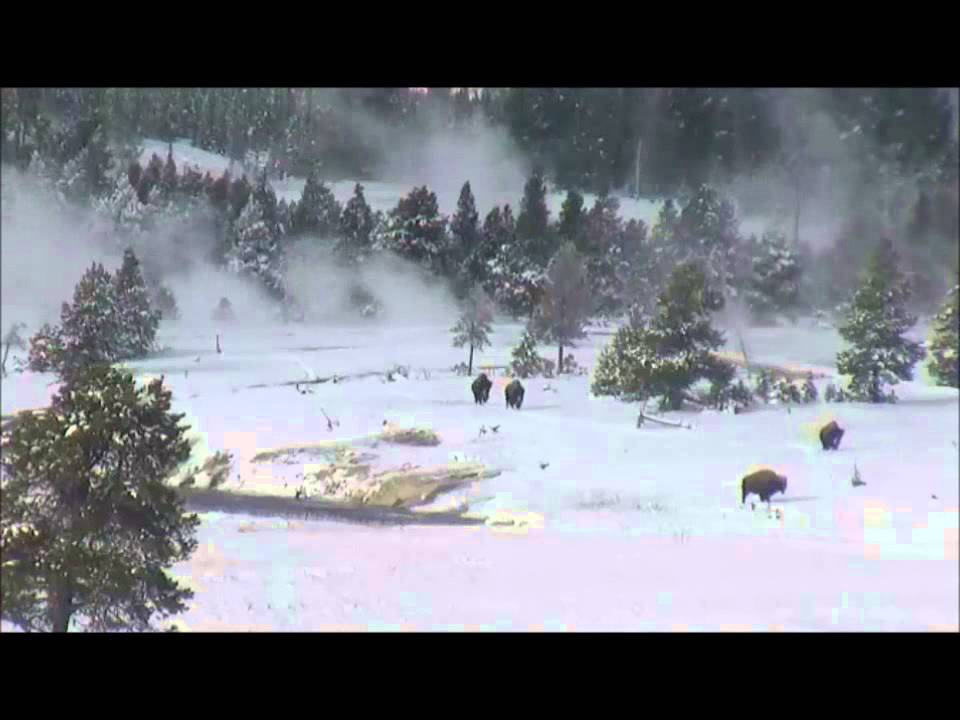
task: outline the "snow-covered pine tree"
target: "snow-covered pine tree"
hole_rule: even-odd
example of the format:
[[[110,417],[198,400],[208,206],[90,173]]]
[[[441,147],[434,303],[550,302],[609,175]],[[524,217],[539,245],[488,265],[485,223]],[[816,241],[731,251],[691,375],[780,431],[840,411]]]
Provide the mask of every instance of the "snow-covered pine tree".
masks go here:
[[[470,276],[467,260],[475,251],[480,242],[481,232],[479,221],[479,216],[469,181],[463,184],[458,200],[457,210],[450,220],[449,228],[450,232],[450,246],[451,262],[456,269],[456,286],[461,293],[479,280]]]
[[[515,317],[530,317],[542,297],[543,279],[543,271],[536,267],[525,253],[521,252],[518,248],[516,237],[516,226],[511,207],[507,203],[495,217],[491,212],[485,223],[484,232],[485,237],[484,244],[498,242],[494,256],[487,264],[486,270],[487,282],[485,289],[493,296],[496,304]]]
[[[712,327],[709,314],[723,307],[722,295],[708,286],[703,270],[694,264],[686,263],[677,267],[671,275],[666,289],[659,298],[657,315],[650,321],[620,329],[612,342],[598,360],[592,385],[595,395],[661,397],[660,407],[664,409],[679,409],[682,405],[684,392],[697,380],[717,375],[719,361],[711,354],[724,344],[723,334]]]
[[[407,195],[400,199],[397,206],[388,213],[385,225],[377,240],[378,246],[441,274],[446,270],[448,250],[446,219],[442,217],[439,211],[436,195],[425,186],[416,187]]]
[[[589,250],[587,243],[586,223],[587,215],[583,196],[575,190],[569,190],[561,206],[557,228],[557,232],[560,242],[572,242],[581,254],[587,254]]]
[[[146,284],[142,275],[139,262],[132,248],[127,248],[124,253],[122,264],[113,277],[116,307],[121,327],[121,332],[118,341],[118,359],[128,359],[141,357],[153,349],[157,330],[161,317],[161,312],[152,307]]]
[[[872,402],[884,402],[890,398],[883,391],[883,385],[895,385],[901,380],[912,380],[914,365],[924,357],[925,352],[921,344],[907,339],[904,335],[917,321],[906,309],[910,298],[910,286],[898,268],[898,257],[890,241],[884,238],[870,257],[859,287],[856,291],[846,313],[844,321],[838,329],[840,336],[852,346],[837,355],[837,372],[851,377],[849,391],[854,399]]]
[[[589,315],[591,302],[589,282],[582,258],[571,241],[567,242],[557,252],[551,260],[546,271],[543,296],[531,323],[533,334],[544,341],[558,344],[558,373],[562,373],[564,367],[563,346],[576,347],[575,342],[586,336],[585,324]]]
[[[273,222],[270,221],[271,212],[269,207],[265,208],[262,204],[265,193],[252,195],[228,231],[229,242],[225,257],[226,266],[234,273],[253,276],[259,279],[272,297],[279,299],[285,296],[285,258],[276,233],[279,229],[276,223],[276,207],[272,211]]]
[[[933,328],[933,336],[929,344],[930,360],[928,370],[939,386],[960,387],[960,345],[958,345],[958,331],[960,331],[960,282],[950,290],[942,307],[934,319]]]
[[[751,271],[746,290],[746,300],[757,321],[770,321],[777,313],[791,313],[797,309],[800,286],[800,267],[796,253],[788,246],[786,239],[781,233],[767,231],[759,241],[751,237],[749,248],[751,256]]]
[[[468,375],[472,375],[472,365],[475,351],[480,352],[490,344],[488,335],[492,332],[491,325],[493,318],[493,310],[492,303],[481,288],[475,286],[469,293],[464,303],[464,309],[457,323],[450,332],[454,333],[453,347],[459,347],[469,346]]]
[[[534,173],[526,182],[516,225],[516,234],[519,245],[518,251],[523,253],[535,267],[544,268],[557,250],[556,236],[549,222],[549,211],[546,201],[547,188],[543,176],[539,173]]]
[[[93,263],[83,276],[75,289],[72,304],[63,303],[61,311],[61,333],[64,349],[60,374],[65,378],[71,377],[78,372],[94,365],[114,362],[122,356],[123,326],[119,312],[113,279],[100,263]]]
[[[464,273],[471,281],[480,285],[491,296],[495,294],[495,287],[492,281],[492,275],[500,247],[511,242],[513,238],[512,229],[505,224],[503,215],[499,206],[495,206],[486,215],[478,241],[465,260],[464,265],[465,269]]]
[[[510,368],[512,375],[525,379],[543,374],[545,370],[546,362],[538,353],[536,339],[529,331],[525,331],[521,338],[520,344],[512,350]]]
[[[3,500],[0,516],[0,552],[3,556],[0,604],[3,619],[29,631],[65,632],[72,627],[92,631],[149,631],[155,619],[184,611],[192,592],[180,585],[166,573],[176,563],[187,559],[196,547],[197,516],[186,514],[183,502],[165,481],[191,454],[181,414],[171,413],[171,393],[157,381],[139,389],[130,374],[108,367],[97,367],[82,374],[55,394],[49,413],[25,415],[4,429],[2,458]]]
[[[366,201],[362,184],[356,183],[353,195],[347,202],[340,216],[338,239],[335,249],[336,254],[342,259],[351,263],[364,261],[371,251],[373,234],[376,226],[374,215]]]
[[[673,227],[673,241],[682,261],[696,261],[701,263],[709,282],[721,292],[736,296],[738,272],[737,264],[740,241],[734,207],[728,200],[721,198],[713,188],[702,184],[696,191],[684,207],[677,222]]]
[[[162,171],[159,185],[160,185],[162,195],[169,201],[178,190],[178,179],[177,168],[173,156],[172,145],[169,145],[165,163]]]
[[[29,345],[27,367],[30,371],[38,373],[58,372],[63,363],[64,341],[61,329],[57,326],[52,326],[46,323],[30,338]]]
[[[623,238],[623,228],[618,214],[619,202],[616,198],[607,194],[600,194],[585,219],[585,239],[586,249],[585,262],[589,280],[592,303],[591,311],[608,318],[618,315],[622,311],[624,304],[625,265],[620,242]]]
[[[291,235],[314,235],[324,239],[335,237],[340,229],[342,208],[335,198],[332,192],[320,178],[317,170],[313,169],[308,176],[300,200],[297,204],[292,220]]]

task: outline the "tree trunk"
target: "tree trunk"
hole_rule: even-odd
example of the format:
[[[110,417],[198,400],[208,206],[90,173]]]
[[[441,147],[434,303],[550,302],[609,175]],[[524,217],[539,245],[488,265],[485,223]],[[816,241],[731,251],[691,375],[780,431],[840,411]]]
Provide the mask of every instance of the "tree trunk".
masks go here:
[[[5,377],[6,375],[5,365],[10,351],[10,343],[7,343],[4,349],[2,361],[0,364],[0,375]]]
[[[468,375],[472,377],[472,364],[473,360],[474,348],[473,344],[471,342],[470,347],[468,366]]]
[[[561,343],[559,346],[558,364],[557,369],[557,375],[559,376],[563,371],[563,346]]]
[[[50,622],[52,632],[59,633],[64,633],[68,632],[70,620],[73,613],[72,598],[68,581],[59,581],[53,586],[48,603],[48,618]]]

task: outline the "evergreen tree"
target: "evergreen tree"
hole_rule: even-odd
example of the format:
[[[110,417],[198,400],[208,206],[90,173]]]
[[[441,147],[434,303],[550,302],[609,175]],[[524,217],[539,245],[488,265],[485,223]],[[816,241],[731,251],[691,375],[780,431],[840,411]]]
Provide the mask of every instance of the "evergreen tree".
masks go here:
[[[585,258],[590,287],[590,293],[593,300],[591,309],[601,316],[610,317],[619,313],[624,302],[625,263],[620,242],[623,238],[622,225],[618,214],[619,203],[616,198],[602,193],[597,199],[587,216],[585,224],[586,247]]]
[[[671,275],[668,286],[659,298],[657,315],[648,323],[622,328],[598,359],[591,391],[597,395],[611,395],[627,399],[643,399],[660,396],[662,408],[680,409],[687,389],[697,380],[715,378],[723,373],[720,363],[713,354],[724,342],[723,334],[712,327],[709,314],[723,307],[723,296],[708,286],[705,274],[697,265],[688,263],[677,267]]]
[[[112,277],[100,263],[93,263],[83,276],[75,289],[72,304],[63,303],[61,313],[61,323],[64,352],[62,366],[59,370],[65,379],[91,366],[115,362],[121,355],[121,344],[123,336],[123,323],[118,311],[116,295]]]
[[[548,362],[538,354],[536,338],[528,329],[522,335],[520,344],[512,350],[510,368],[512,375],[525,379],[542,374],[548,374]]]
[[[409,194],[401,199],[396,207],[388,215],[385,226],[377,244],[384,249],[389,250],[404,258],[417,262],[438,272],[442,273],[445,268],[447,256],[446,220],[440,215],[436,195],[425,186],[414,188]]]
[[[747,285],[746,300],[757,319],[768,320],[776,313],[790,312],[796,310],[799,301],[800,287],[800,267],[797,255],[787,245],[786,239],[780,234],[767,232],[760,241],[751,238],[752,271]]]
[[[353,195],[347,203],[340,216],[339,237],[336,249],[338,256],[353,261],[359,261],[368,255],[371,250],[373,233],[376,226],[374,215],[366,201],[362,185],[356,182]]]
[[[575,190],[569,190],[561,207],[557,232],[559,239],[563,242],[572,242],[578,251],[585,254],[588,250],[586,230],[586,213],[583,196]]]
[[[319,178],[317,170],[312,170],[308,177],[300,200],[297,205],[295,214],[292,219],[292,232],[297,235],[308,234],[316,235],[322,238],[334,237],[339,231],[341,224],[341,208],[330,189]]]
[[[143,631],[152,629],[151,620],[184,611],[192,593],[166,574],[174,564],[187,559],[196,547],[195,534],[199,521],[195,515],[186,515],[182,501],[164,481],[191,453],[180,414],[171,413],[171,393],[158,381],[138,389],[131,375],[108,367],[100,367],[84,372],[57,392],[48,413],[27,415],[4,430],[2,464],[3,503],[0,512],[0,546],[2,557],[2,617],[28,631],[66,632],[72,626],[94,631]]]
[[[555,250],[553,234],[549,221],[549,212],[546,202],[546,185],[542,175],[537,173],[531,176],[525,184],[520,213],[517,219],[516,234],[523,252],[539,267],[545,267]]]
[[[485,222],[484,234],[489,247],[495,245],[495,255],[487,264],[487,284],[485,288],[494,298],[498,305],[515,317],[531,316],[542,295],[543,281],[543,273],[519,247],[516,238],[516,225],[510,205],[504,205],[502,211],[495,215],[488,215],[489,224]]]
[[[456,212],[450,220],[451,258],[458,268],[462,268],[466,260],[474,251],[479,242],[480,236],[479,216],[469,181],[464,183],[459,196]]]
[[[61,329],[45,323],[29,341],[28,361],[27,366],[30,371],[38,373],[57,372],[63,365],[64,341]]]
[[[468,375],[472,375],[472,365],[475,350],[480,352],[490,344],[488,336],[492,331],[491,326],[493,319],[493,309],[490,300],[480,288],[474,287],[469,294],[464,305],[464,310],[457,323],[450,331],[454,333],[453,346],[460,348],[469,345]]]
[[[940,311],[935,317],[933,327],[933,336],[929,347],[931,358],[929,365],[929,371],[939,385],[954,387],[960,387],[960,347],[958,343],[958,331],[960,331],[960,284],[955,284],[948,294]]]
[[[160,185],[163,194],[167,199],[171,198],[178,188],[178,181],[177,168],[173,158],[172,147],[172,143],[168,149],[167,157],[163,169],[160,180]]]
[[[118,346],[118,359],[125,359],[141,357],[154,348],[154,342],[161,315],[159,311],[152,308],[146,285],[140,269],[140,264],[132,248],[127,248],[124,253],[122,265],[117,271],[113,279],[116,310],[122,330],[117,340]]]
[[[548,342],[556,342],[558,346],[558,373],[562,373],[564,368],[563,355],[564,346],[576,347],[574,342],[586,336],[584,327],[590,308],[590,294],[588,280],[581,257],[573,244],[568,242],[561,247],[548,266],[543,296],[538,311],[534,316],[532,326],[537,337]]]
[[[925,354],[921,345],[902,336],[915,324],[916,318],[906,310],[910,297],[909,285],[898,268],[898,257],[890,241],[885,238],[871,256],[860,284],[845,314],[844,322],[838,329],[840,336],[853,346],[837,355],[837,368],[839,373],[851,376],[849,391],[854,398],[874,402],[882,402],[889,398],[881,390],[885,384],[895,385],[901,380],[911,380],[913,367]]]

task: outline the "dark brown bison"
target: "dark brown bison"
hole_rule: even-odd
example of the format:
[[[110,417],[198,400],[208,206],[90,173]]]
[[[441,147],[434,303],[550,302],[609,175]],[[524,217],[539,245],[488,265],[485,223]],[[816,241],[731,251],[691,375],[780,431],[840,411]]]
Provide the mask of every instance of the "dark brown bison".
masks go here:
[[[485,373],[481,373],[473,382],[471,387],[476,404],[485,404],[488,400],[492,383]]]
[[[820,430],[819,435],[822,446],[824,450],[837,450],[844,434],[845,430],[839,427],[836,421],[831,421]]]
[[[787,478],[765,468],[747,475],[742,480],[742,501],[745,505],[746,497],[751,494],[758,495],[762,501],[769,503],[773,493],[785,493],[787,486]]]
[[[518,410],[522,407],[523,400],[525,391],[523,386],[519,380],[515,379],[507,385],[505,389],[506,407],[508,408],[512,407]]]

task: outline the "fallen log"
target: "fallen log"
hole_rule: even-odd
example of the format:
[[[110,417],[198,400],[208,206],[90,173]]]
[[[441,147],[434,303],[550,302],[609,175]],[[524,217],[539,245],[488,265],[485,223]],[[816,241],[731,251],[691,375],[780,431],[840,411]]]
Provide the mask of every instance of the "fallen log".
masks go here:
[[[669,427],[677,428],[692,429],[692,426],[679,422],[672,422],[646,414],[642,411],[639,413],[637,426],[641,427],[644,422],[648,421]]]

